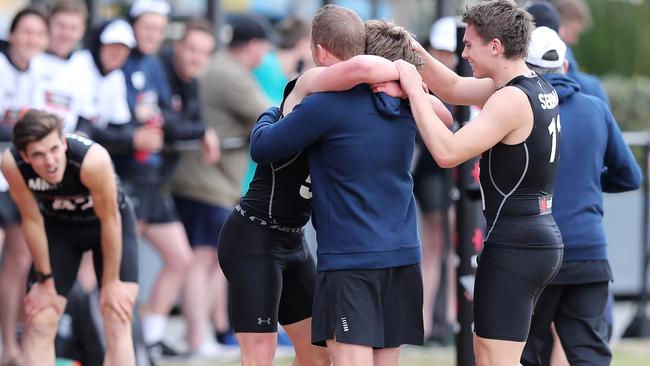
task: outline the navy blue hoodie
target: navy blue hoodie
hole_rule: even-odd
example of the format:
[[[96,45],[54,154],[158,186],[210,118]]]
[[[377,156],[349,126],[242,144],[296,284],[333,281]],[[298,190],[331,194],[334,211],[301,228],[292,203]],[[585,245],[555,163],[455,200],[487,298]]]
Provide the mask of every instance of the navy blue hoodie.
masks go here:
[[[567,76],[577,82],[580,86],[580,91],[583,93],[594,96],[602,100],[609,108],[610,104],[608,96],[602,84],[598,78],[580,71],[578,64],[571,49],[567,47],[566,58],[569,62],[569,68],[567,74]]]
[[[562,138],[560,147],[562,154],[557,175],[552,210],[564,242],[564,262],[607,259],[606,239],[602,219],[603,215],[602,192],[613,193],[634,190],[640,187],[642,177],[640,169],[623,138],[618,126],[607,106],[599,99],[581,92],[578,84],[567,76],[559,74],[548,74],[543,77],[558,91]]]
[[[420,244],[417,229],[412,179],[409,170],[413,153],[416,128],[409,106],[399,100],[383,94],[373,95],[367,85],[361,85],[344,92],[318,93],[305,98],[289,115],[274,124],[275,118],[280,112],[276,109],[271,109],[261,116],[252,132],[250,146],[252,159],[259,163],[269,163],[291,156],[307,148],[313,195],[313,219],[317,230],[318,246],[318,271],[349,269],[380,269],[414,264],[420,262]]]

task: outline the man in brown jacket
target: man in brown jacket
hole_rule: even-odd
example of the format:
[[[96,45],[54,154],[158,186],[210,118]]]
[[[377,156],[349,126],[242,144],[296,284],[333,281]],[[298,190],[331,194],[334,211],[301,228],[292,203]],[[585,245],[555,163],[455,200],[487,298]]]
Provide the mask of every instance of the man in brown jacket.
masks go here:
[[[215,323],[218,332],[228,331],[227,296],[226,280],[220,269],[212,277],[217,259],[216,246],[221,226],[240,197],[242,181],[248,166],[248,141],[251,129],[257,118],[270,104],[251,72],[260,62],[270,45],[266,25],[259,19],[249,15],[239,15],[231,18],[232,38],[230,44],[215,55],[199,78],[199,84],[204,122],[215,130],[221,141],[222,152],[220,162],[206,166],[198,152],[191,152],[183,155],[172,180],[172,189],[178,210],[195,253],[195,262],[188,276],[185,288],[185,305],[194,310],[188,318],[191,343],[200,350],[203,331],[209,312],[207,294],[211,285],[217,285]]]

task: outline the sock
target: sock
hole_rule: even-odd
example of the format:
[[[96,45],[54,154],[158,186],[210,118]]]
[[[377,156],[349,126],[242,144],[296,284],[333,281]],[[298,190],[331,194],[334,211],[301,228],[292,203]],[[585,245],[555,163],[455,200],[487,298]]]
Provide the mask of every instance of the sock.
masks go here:
[[[155,314],[149,314],[143,317],[142,326],[144,340],[146,345],[151,345],[161,341],[164,335],[167,321],[167,317],[163,315]]]

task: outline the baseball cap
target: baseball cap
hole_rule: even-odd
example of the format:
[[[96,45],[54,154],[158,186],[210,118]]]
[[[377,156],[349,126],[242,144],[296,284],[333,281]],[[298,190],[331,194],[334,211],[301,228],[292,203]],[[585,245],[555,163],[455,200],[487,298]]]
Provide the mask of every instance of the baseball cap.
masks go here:
[[[457,47],[457,26],[456,17],[448,16],[439,19],[434,22],[431,28],[429,39],[432,48],[438,50],[453,52],[455,52]]]
[[[135,48],[136,42],[133,31],[129,23],[122,19],[112,20],[109,24],[108,23],[100,35],[100,40],[101,44],[121,44],[125,45],[130,48]]]
[[[145,13],[155,13],[167,16],[170,12],[171,8],[169,4],[165,1],[161,0],[136,0],[133,4],[130,10],[129,15],[130,19],[134,19]]]
[[[560,17],[558,12],[550,2],[546,1],[533,1],[528,5],[526,9],[533,17],[535,25],[538,27],[544,26],[550,28],[556,32],[559,32],[560,21]]]
[[[231,28],[232,36],[230,43],[232,45],[242,44],[254,39],[263,39],[270,40],[270,25],[261,18],[250,14],[235,14],[228,17],[228,23]]]
[[[562,67],[565,57],[567,48],[565,44],[560,38],[558,34],[553,30],[543,26],[535,28],[532,33],[527,55],[526,62],[530,64],[538,67],[550,69]]]

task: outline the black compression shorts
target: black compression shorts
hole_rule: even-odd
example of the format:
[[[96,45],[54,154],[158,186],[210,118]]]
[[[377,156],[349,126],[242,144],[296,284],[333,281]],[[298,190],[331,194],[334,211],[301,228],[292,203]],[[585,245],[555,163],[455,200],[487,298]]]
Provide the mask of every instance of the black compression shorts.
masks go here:
[[[336,338],[336,342],[368,346],[377,349],[398,347],[403,344],[423,345],[423,318],[422,314],[423,292],[420,264],[382,269],[325,271],[318,273],[313,312],[312,327],[312,343],[324,347],[327,341]]]
[[[98,283],[101,284],[103,269],[103,259],[101,243],[101,230],[98,223],[90,224],[83,223],[75,224],[55,222],[46,220],[46,232],[48,240],[49,255],[57,293],[66,297],[75,282],[83,253],[92,249],[94,265]],[[126,205],[120,209],[122,230],[122,254],[120,272],[120,281],[138,283],[138,256],[137,237],[135,223],[135,216],[130,205]]]
[[[451,171],[442,170],[432,172],[428,171],[416,172],[413,175],[413,184],[414,194],[423,214],[429,214],[446,210],[454,203],[454,191],[455,189]]]
[[[173,200],[169,194],[161,191],[161,187],[154,185],[144,185],[127,182],[123,182],[122,185],[124,191],[132,202],[136,217],[138,222],[143,222],[147,224],[164,224],[179,221]]]
[[[527,339],[534,307],[541,292],[557,273],[561,265],[563,249],[559,248],[508,246],[486,243],[479,257],[474,290],[474,318],[476,335],[483,338],[523,342]]]
[[[305,243],[303,232],[285,232],[256,224],[243,217],[239,212],[234,211],[227,219],[221,230],[218,247],[219,261],[224,273],[230,284],[233,325],[235,332],[247,332],[260,333],[277,332],[277,322],[283,325],[291,324],[311,317],[315,275],[315,266],[314,261]]]

